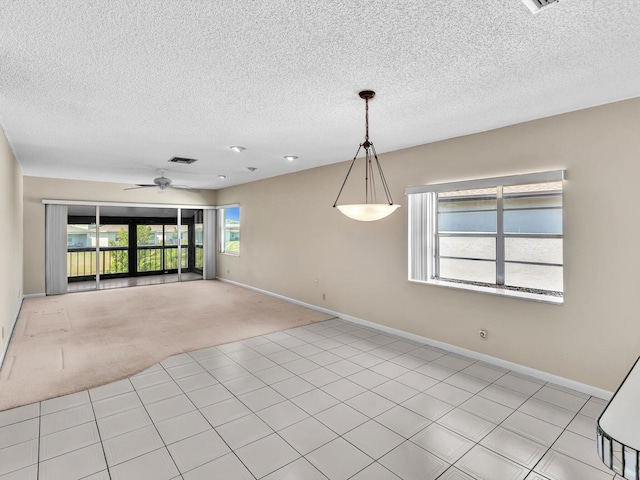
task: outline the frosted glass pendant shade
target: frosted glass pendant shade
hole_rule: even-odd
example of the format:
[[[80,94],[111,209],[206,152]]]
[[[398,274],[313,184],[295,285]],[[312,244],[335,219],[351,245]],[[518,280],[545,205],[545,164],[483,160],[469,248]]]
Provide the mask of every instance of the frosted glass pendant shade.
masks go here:
[[[395,211],[400,205],[378,204],[348,204],[346,205],[337,205],[337,208],[345,215],[350,218],[361,221],[375,221],[386,217]]]

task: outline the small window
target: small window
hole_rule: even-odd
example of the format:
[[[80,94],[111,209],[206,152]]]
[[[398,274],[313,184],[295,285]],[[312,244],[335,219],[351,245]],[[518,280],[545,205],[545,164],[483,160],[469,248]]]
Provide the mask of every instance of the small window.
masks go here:
[[[562,303],[563,289],[563,171],[407,188],[409,200],[409,280],[534,299]]]
[[[240,207],[236,206],[234,207],[227,207],[219,209],[220,241],[220,252],[238,256],[240,252]]]

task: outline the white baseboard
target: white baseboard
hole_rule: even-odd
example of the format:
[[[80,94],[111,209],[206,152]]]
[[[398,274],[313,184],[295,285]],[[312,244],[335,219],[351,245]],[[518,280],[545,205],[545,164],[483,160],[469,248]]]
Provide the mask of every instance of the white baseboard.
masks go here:
[[[14,330],[24,302],[26,296],[22,296],[20,300],[20,305],[14,318],[11,326],[6,337],[6,342],[0,355],[0,369],[1,369],[8,350],[11,338]]]
[[[585,394],[608,400],[612,397],[613,392],[579,382],[546,372],[478,352],[417,335],[346,315],[339,314],[338,316],[342,319],[373,328],[421,343],[442,349],[493,365],[500,367],[525,375],[581,392]]]
[[[427,345],[439,348],[462,355],[525,375],[529,376],[606,400],[612,398],[613,392],[569,379],[502,359],[424,337],[341,313],[261,289],[223,278],[217,276],[217,280],[252,290],[337,317],[347,321],[372,328]]]
[[[23,296],[23,299],[29,298],[44,297],[46,296],[46,293],[36,293],[32,294],[27,294]]]

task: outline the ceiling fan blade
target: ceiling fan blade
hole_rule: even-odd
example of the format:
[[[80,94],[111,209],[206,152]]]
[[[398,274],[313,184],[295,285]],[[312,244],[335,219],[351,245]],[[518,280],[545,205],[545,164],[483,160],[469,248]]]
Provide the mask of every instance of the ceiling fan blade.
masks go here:
[[[201,190],[197,189],[187,186],[182,185],[178,185],[170,184],[169,187],[172,188],[186,190],[196,193],[200,191]]]
[[[149,188],[158,187],[155,185],[149,185],[137,184],[137,186],[135,187],[131,187],[123,189],[124,190],[129,190],[145,188]]]

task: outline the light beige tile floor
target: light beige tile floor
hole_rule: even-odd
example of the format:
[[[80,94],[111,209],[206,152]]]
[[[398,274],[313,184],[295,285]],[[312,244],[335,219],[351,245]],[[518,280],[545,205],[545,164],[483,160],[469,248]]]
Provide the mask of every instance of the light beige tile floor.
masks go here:
[[[598,459],[595,446],[595,419],[604,407],[605,401],[464,357],[340,320],[329,321],[170,357],[139,375],[90,390],[0,412],[0,480],[78,478],[90,480],[198,479],[333,480],[612,480],[616,478]]]

